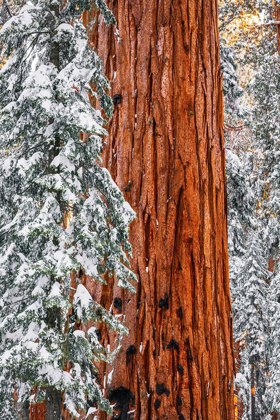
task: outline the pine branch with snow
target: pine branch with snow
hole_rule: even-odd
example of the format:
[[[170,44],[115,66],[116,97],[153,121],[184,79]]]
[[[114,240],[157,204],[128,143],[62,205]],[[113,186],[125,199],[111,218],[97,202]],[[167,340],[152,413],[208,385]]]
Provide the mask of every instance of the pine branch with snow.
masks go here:
[[[73,416],[78,418],[80,410],[87,411],[87,399],[96,400],[102,409],[110,411],[110,407],[99,388],[93,360],[108,360],[107,351],[100,345],[94,329],[79,331],[71,320],[71,314],[76,314],[82,322],[102,321],[122,335],[127,333],[126,328],[106,310],[98,306],[74,273],[81,270],[95,281],[105,282],[105,277],[116,276],[120,286],[134,291],[131,281],[136,278],[129,268],[128,255],[132,252],[128,239],[128,225],[134,217],[134,213],[113,181],[108,171],[100,166],[103,141],[106,132],[100,111],[92,107],[90,98],[96,97],[108,116],[112,116],[112,102],[107,93],[109,84],[104,74],[101,60],[89,46],[85,29],[79,16],[91,6],[88,1],[39,1],[30,2],[4,24],[0,33],[5,63],[0,72],[0,158],[1,162],[0,191],[1,204],[0,249],[0,373],[5,380],[0,379],[0,399],[5,405],[7,401],[5,384],[10,383],[10,389],[15,388],[20,402],[44,399],[46,389],[53,389],[64,394],[64,402]],[[108,21],[113,22],[113,17],[103,0],[96,2]],[[73,275],[77,285],[72,304],[69,299]],[[34,385],[37,390],[36,395],[30,396]],[[72,366],[69,373],[66,368],[68,363]],[[10,408],[14,404],[10,397]]]

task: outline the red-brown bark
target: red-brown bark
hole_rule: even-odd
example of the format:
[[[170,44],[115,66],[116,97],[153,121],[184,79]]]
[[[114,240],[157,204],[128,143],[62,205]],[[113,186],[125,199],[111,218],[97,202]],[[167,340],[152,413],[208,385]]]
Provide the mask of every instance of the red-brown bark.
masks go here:
[[[112,95],[122,95],[121,103],[115,105],[114,117],[109,127],[109,135],[104,153],[104,162],[136,212],[137,220],[132,224],[130,237],[133,248],[132,267],[140,279],[135,297],[112,286],[95,289],[89,280],[88,286],[98,299],[109,308],[116,297],[121,299],[122,307],[113,308],[114,313],[123,313],[131,334],[123,341],[123,347],[112,366],[101,366],[101,376],[113,369],[111,388],[111,401],[118,403],[118,418],[127,419],[127,411],[132,410],[131,418],[139,420],[163,419],[230,420],[234,418],[233,385],[234,360],[232,342],[231,308],[229,287],[226,225],[227,221],[223,124],[222,80],[219,55],[217,1],[209,0],[120,0],[108,2],[118,21],[119,39],[114,33],[115,29],[105,25],[100,17],[92,30],[91,38],[103,60],[106,72],[111,82]],[[103,332],[103,342],[113,348],[115,336]],[[93,14],[85,16],[85,21],[94,24]],[[99,419],[110,418],[104,412]]]
[[[280,54],[280,24],[277,24],[276,27],[277,36],[278,50],[279,56]],[[280,7],[275,6],[275,20],[276,22],[280,22]]]
[[[39,403],[34,405],[30,405],[29,413],[30,419],[31,420],[45,420],[46,405],[44,401],[43,403]]]

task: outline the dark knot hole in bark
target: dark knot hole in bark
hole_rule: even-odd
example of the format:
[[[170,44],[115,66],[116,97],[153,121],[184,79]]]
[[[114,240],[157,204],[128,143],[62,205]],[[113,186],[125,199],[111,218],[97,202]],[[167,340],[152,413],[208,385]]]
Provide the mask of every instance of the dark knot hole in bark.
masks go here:
[[[136,353],[136,347],[134,345],[130,345],[127,349],[126,351],[126,355],[127,359],[126,362],[127,364],[131,361],[131,357]]]
[[[126,420],[128,419],[129,405],[133,406],[135,402],[135,398],[133,393],[128,389],[122,386],[120,387],[109,391],[109,401],[112,402],[116,402],[114,409],[120,412],[120,414],[116,416],[114,416],[112,420]]]
[[[113,96],[113,101],[114,105],[118,105],[122,103],[122,96],[121,94],[117,94]]]
[[[172,349],[172,348],[177,351],[178,354],[179,352],[179,346],[178,342],[173,339],[169,342],[169,343],[167,347],[167,349]]]
[[[122,311],[122,299],[120,298],[115,298],[114,301],[114,306],[119,312],[120,314]]]
[[[170,395],[170,391],[165,387],[163,383],[161,384],[157,384],[156,387],[156,391],[157,395],[161,396],[162,395],[165,393],[168,397]]]
[[[169,298],[167,293],[165,293],[165,297],[164,299],[160,299],[159,304],[159,308],[165,308],[166,310],[169,309]]]

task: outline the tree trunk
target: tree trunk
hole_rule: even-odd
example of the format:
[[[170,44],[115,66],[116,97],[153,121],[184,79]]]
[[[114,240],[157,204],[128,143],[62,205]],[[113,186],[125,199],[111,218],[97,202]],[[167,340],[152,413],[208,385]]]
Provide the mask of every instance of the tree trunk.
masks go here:
[[[136,212],[137,220],[132,224],[130,238],[133,248],[132,266],[139,279],[136,295],[121,291],[110,283],[108,287],[94,286],[88,279],[88,288],[100,302],[117,314],[123,313],[131,334],[123,340],[123,348],[113,363],[113,373],[107,378],[112,366],[100,367],[100,376],[104,374],[111,389],[110,400],[116,404],[115,413],[119,418],[143,420],[159,419],[234,420],[233,383],[234,363],[232,339],[232,326],[228,271],[225,160],[223,133],[223,108],[218,31],[218,2],[214,0],[133,0],[111,0],[107,3],[117,17],[119,36],[114,34],[115,28],[106,26],[100,16],[95,23],[95,11],[85,15],[85,23],[90,23],[91,38],[103,60],[106,72],[111,82],[115,108],[104,153],[104,163]],[[115,347],[115,335],[102,331],[102,343]],[[100,419],[112,418],[101,412]]]
[[[278,53],[280,56],[280,25],[276,25],[277,41],[278,49]],[[280,7],[275,6],[275,20],[276,22],[280,22]],[[269,262],[269,266],[268,270],[271,272],[274,272],[275,266],[275,262],[273,258],[270,258]],[[277,420],[278,418],[278,413],[274,412],[271,413],[272,417],[272,420]]]
[[[256,420],[256,409],[255,390],[255,375],[254,360],[251,360],[250,363],[251,363],[250,368],[251,366],[251,420]]]
[[[280,26],[278,23],[276,26],[277,38],[278,48],[278,52],[280,56]],[[276,22],[280,22],[280,7],[275,6],[275,20]]]
[[[49,387],[46,390],[46,403],[45,420],[61,420],[61,405],[62,401],[61,392],[53,388]]]
[[[30,413],[29,420],[45,420],[46,408],[46,403],[45,401],[41,403],[31,404],[30,407]]]
[[[26,401],[21,404],[20,405],[19,409],[20,419],[23,420],[29,420],[29,401]]]
[[[54,387],[50,386],[46,388],[46,391],[45,420],[61,420],[61,409],[62,399],[61,392],[57,390]],[[60,325],[60,317],[61,319],[60,309],[57,307],[53,307],[48,310],[46,322],[50,328],[54,328]],[[56,42],[52,42],[50,53],[50,61],[59,71],[59,43],[55,41]],[[53,145],[49,152],[49,165],[50,165],[55,156],[59,155],[60,145],[60,140],[57,134]],[[59,4],[56,4],[51,7],[53,14],[57,17],[59,17]],[[54,28],[54,24],[50,21],[51,31],[51,35],[54,39],[56,35],[56,28]],[[57,200],[59,203],[60,199],[60,192],[56,192]],[[49,169],[49,172],[53,172],[53,169]]]

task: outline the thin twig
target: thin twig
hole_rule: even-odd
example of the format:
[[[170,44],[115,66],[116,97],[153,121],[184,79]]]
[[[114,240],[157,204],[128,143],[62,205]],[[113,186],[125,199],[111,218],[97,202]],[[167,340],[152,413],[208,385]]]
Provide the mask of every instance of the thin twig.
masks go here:
[[[259,24],[259,26],[267,26],[280,25],[280,21],[271,21],[273,22]]]
[[[244,129],[244,125],[236,126],[237,127],[230,126],[226,124],[224,126],[225,130],[232,131],[240,131]]]

